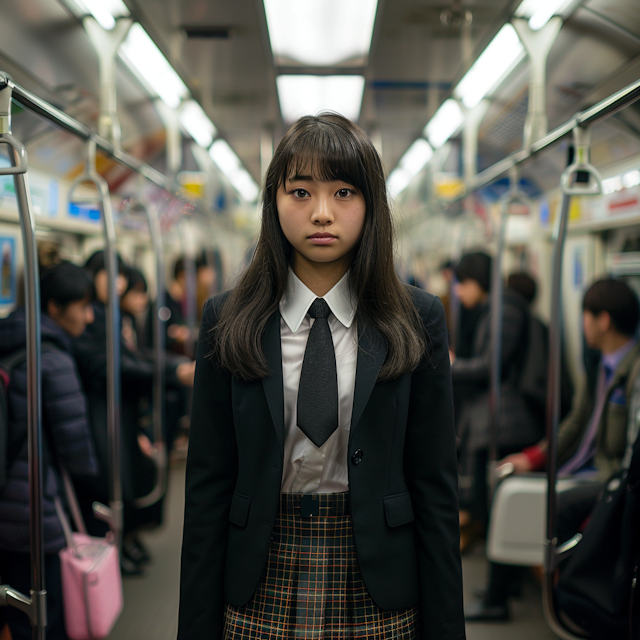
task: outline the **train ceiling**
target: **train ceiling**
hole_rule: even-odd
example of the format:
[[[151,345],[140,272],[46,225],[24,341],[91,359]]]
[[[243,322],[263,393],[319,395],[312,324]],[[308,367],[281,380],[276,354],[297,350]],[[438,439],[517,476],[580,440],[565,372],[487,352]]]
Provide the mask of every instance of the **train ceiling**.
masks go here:
[[[369,56],[364,60],[352,60],[350,66],[324,67],[320,73],[363,74],[365,85],[359,122],[381,148],[386,168],[392,169],[475,59],[519,6],[521,0],[421,0],[379,0]],[[276,143],[285,130],[276,87],[276,76],[285,73],[305,73],[304,67],[273,59],[263,0],[124,0],[133,17],[140,22],[158,45],[257,182],[261,174],[261,146],[270,136]],[[99,91],[98,58],[80,21],[58,0],[0,0],[0,67],[14,76],[15,80],[96,129]],[[548,59],[548,112],[550,129],[640,76],[640,3],[636,0],[588,0],[574,2]],[[480,169],[520,147],[527,102],[528,61],[519,64],[496,93],[480,130]],[[123,131],[123,145],[162,170],[162,121],[144,89],[123,64],[116,70],[119,108]],[[625,154],[637,154],[640,124],[636,111],[628,111],[598,134],[610,144],[602,157],[617,147]],[[23,134],[37,141],[38,127],[30,118]],[[548,166],[561,163],[559,154]]]

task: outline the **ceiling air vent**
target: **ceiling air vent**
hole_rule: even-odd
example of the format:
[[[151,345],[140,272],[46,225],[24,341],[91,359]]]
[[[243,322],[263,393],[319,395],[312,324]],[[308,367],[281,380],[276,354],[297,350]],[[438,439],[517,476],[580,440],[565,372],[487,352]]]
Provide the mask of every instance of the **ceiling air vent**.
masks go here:
[[[196,26],[184,26],[182,27],[189,39],[229,39],[232,34],[232,30],[230,27],[216,26],[205,26],[200,25]]]

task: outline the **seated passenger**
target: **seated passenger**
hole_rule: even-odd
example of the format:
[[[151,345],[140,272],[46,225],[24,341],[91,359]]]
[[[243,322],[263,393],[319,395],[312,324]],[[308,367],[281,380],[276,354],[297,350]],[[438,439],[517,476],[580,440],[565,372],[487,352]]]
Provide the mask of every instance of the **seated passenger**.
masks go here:
[[[41,279],[42,393],[42,412],[44,441],[43,500],[43,515],[47,601],[47,639],[62,640],[67,638],[64,628],[61,577],[58,553],[66,545],[63,529],[56,513],[54,498],[59,497],[64,501],[64,489],[57,470],[62,466],[73,476],[96,476],[99,470],[88,421],[87,403],[72,354],[72,338],[78,337],[93,320],[92,297],[94,288],[82,269],[68,262],[63,262],[44,272]],[[0,357],[4,359],[13,354],[24,353],[24,360],[11,371],[9,384],[8,483],[0,493],[0,574],[3,582],[29,596],[31,585],[30,558],[30,523],[27,436],[27,396],[26,321],[24,308],[19,308],[0,323]],[[0,631],[7,621],[13,640],[31,640],[32,628],[27,615],[13,608],[0,607]]]
[[[489,293],[492,261],[488,254],[477,252],[464,255],[456,268],[456,293],[465,309],[479,309],[470,355],[463,358],[452,355],[452,375],[460,410],[457,422],[459,442],[459,463],[462,475],[461,490],[461,504],[469,513],[461,512],[462,544],[484,531],[488,516],[486,473],[487,469],[491,415],[490,406],[490,353],[491,349]],[[502,361],[502,408],[498,431],[498,449],[501,456],[517,451],[537,441],[543,433],[543,424],[522,393],[520,386],[524,357],[523,347],[526,343],[529,313],[525,300],[520,296],[506,289],[503,300]]]
[[[620,469],[627,442],[628,409],[633,388],[640,366],[640,347],[634,337],[640,317],[640,307],[635,293],[622,280],[604,279],[593,284],[586,292],[583,301],[583,323],[585,340],[588,346],[599,350],[602,355],[594,387],[584,386],[577,397],[572,410],[560,425],[558,435],[558,460],[560,476],[576,476],[584,479],[576,488],[560,494],[558,508],[558,542],[563,543],[574,535],[589,515],[606,480]],[[485,620],[506,619],[509,614],[507,605],[513,567],[492,563],[490,567],[489,585],[484,599],[467,608],[466,620]],[[546,439],[536,445],[504,458],[501,463],[513,463],[516,474],[544,469],[546,462]]]

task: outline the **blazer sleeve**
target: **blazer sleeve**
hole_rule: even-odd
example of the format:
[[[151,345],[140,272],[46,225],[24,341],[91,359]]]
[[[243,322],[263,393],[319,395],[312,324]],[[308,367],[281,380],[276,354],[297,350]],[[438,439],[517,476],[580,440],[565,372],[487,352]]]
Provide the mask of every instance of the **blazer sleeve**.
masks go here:
[[[405,474],[414,506],[420,583],[421,636],[422,640],[460,640],[465,638],[462,592],[462,575],[459,545],[459,518],[457,488],[457,470],[452,385],[444,307],[438,298],[422,299],[424,306],[417,307],[430,339],[431,352],[412,375],[410,400],[405,449]]]
[[[223,623],[223,576],[229,526],[228,518],[231,500],[237,477],[237,449],[233,422],[231,392],[231,376],[220,368],[208,355],[210,350],[207,339],[210,328],[215,325],[216,308],[220,307],[220,297],[208,301],[204,310],[197,353],[186,477],[186,493],[181,572],[178,640],[222,639]]]

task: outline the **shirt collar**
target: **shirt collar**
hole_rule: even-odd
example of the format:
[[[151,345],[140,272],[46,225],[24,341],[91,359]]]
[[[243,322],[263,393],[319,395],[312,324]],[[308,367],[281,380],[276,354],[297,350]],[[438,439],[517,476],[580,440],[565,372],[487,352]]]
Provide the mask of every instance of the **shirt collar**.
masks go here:
[[[636,344],[635,339],[631,339],[615,351],[608,354],[603,354],[602,359],[603,364],[609,367],[612,372],[615,372],[623,359],[631,350]]]
[[[288,282],[285,294],[280,302],[280,311],[282,316],[289,328],[293,333],[297,332],[311,305],[317,296],[289,269]],[[326,302],[334,316],[348,329],[353,322],[356,311],[356,302],[349,290],[348,272],[341,279],[323,298]]]

